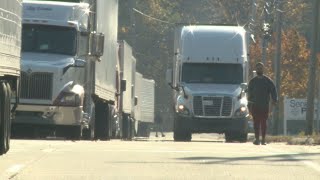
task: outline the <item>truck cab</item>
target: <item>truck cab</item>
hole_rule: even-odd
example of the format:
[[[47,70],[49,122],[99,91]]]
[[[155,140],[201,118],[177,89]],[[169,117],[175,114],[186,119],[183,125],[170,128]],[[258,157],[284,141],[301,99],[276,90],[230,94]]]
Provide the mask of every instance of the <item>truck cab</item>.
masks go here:
[[[173,69],[167,70],[167,81],[173,90],[174,118],[174,141],[190,141],[192,137],[192,133],[225,133],[226,141],[232,141],[236,140],[242,142],[247,141],[248,115],[246,95],[245,92],[248,80],[248,44],[246,31],[242,27],[232,26],[194,25],[177,27],[175,31]]]

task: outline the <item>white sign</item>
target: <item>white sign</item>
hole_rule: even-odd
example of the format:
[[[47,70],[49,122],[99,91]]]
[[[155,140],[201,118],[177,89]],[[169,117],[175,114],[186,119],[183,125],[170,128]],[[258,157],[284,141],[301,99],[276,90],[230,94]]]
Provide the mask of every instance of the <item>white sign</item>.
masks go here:
[[[291,99],[285,98],[284,101],[284,135],[287,135],[287,121],[294,120],[305,120],[306,122],[307,101],[306,99]],[[320,120],[320,114],[317,113],[317,107],[318,105],[316,100],[315,99],[314,112],[314,120],[317,120],[318,118],[318,123]]]
[[[305,99],[285,99],[284,102],[284,119],[287,120],[306,120],[307,102],[307,100]],[[317,104],[315,100],[315,106],[314,104],[315,111],[314,118],[316,121],[317,117]]]

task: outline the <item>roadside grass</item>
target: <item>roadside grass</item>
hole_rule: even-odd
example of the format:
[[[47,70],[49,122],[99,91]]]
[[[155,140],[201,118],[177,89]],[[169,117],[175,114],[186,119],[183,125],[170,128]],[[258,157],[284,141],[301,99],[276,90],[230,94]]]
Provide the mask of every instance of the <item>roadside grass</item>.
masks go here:
[[[266,138],[266,140],[268,143],[277,142],[285,142],[289,145],[320,145],[320,134],[313,133],[313,135],[309,136],[303,135],[306,133],[302,132],[297,135],[291,136],[285,136],[281,135],[277,136],[268,135]]]

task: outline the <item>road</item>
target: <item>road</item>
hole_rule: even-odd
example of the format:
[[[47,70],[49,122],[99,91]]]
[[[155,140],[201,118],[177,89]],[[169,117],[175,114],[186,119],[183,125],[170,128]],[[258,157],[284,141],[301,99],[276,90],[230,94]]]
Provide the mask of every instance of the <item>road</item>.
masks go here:
[[[290,146],[282,143],[272,144],[265,146],[256,146],[251,143],[224,143],[222,135],[203,134],[193,135],[193,142],[172,142],[172,133],[169,133],[165,138],[155,138],[154,133],[150,139],[143,139],[139,138],[134,141],[122,141],[118,140],[106,141],[85,141],[43,140],[12,140],[10,152],[0,158],[0,179],[35,180],[40,180],[63,179],[67,180],[76,179],[97,179],[101,180],[110,179],[148,179],[214,179],[269,179],[299,179],[316,180],[320,179],[320,146]]]

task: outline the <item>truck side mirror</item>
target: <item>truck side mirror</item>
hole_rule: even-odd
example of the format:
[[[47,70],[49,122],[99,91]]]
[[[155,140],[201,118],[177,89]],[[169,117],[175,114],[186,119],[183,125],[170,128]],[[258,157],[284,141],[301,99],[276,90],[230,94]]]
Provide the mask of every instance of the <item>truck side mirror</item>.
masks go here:
[[[170,85],[172,85],[172,80],[173,76],[172,73],[173,73],[172,69],[168,69],[166,72],[166,82]]]
[[[135,96],[134,101],[134,106],[137,106],[138,104],[138,98],[139,97]]]
[[[92,34],[91,32],[89,39],[90,37],[89,43],[90,41],[89,46],[89,55],[94,56],[101,57],[103,55],[104,49],[104,35],[103,33],[99,33],[93,32]]]
[[[125,91],[126,91],[126,80],[122,79],[124,80],[121,80],[121,85],[120,83],[121,87],[122,88],[120,88],[122,92]]]

